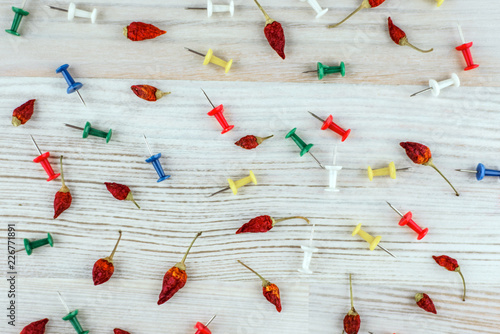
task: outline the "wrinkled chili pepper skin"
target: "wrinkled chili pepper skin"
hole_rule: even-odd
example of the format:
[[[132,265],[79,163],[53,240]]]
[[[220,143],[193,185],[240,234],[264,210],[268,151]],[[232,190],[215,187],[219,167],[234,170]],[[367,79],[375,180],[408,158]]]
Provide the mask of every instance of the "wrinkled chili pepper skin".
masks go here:
[[[259,216],[252,219],[247,223],[246,223],[239,228],[236,232],[236,234],[245,233],[260,233],[269,231],[273,226],[273,220],[270,216],[266,215],[262,215],[264,216]]]
[[[119,200],[125,200],[130,192],[130,188],[128,186],[120,184],[115,183],[111,183],[105,182],[107,189],[113,196],[114,197]]]
[[[282,59],[285,59],[284,46],[285,48],[285,37],[283,29],[280,23],[274,20],[273,22],[265,26],[264,31],[266,37],[270,45],[277,53]]]
[[[32,117],[34,109],[34,104],[36,100],[37,99],[31,99],[33,100],[29,100],[25,103],[15,109],[14,110],[12,116],[12,124],[17,127],[18,126],[24,124]]]
[[[187,279],[187,275],[185,271],[178,268],[174,266],[166,272],[163,279],[162,290],[161,290],[157,304],[160,305],[166,302],[171,298],[182,288],[183,288],[186,283]]]
[[[133,22],[125,28],[127,38],[133,41],[138,41],[155,38],[166,33],[166,31],[162,30],[151,24],[147,24],[142,22]]]
[[[400,142],[400,146],[404,148],[408,157],[416,164],[420,164],[422,165],[427,163],[432,157],[431,151],[428,147],[422,144],[414,142]]]
[[[427,294],[423,293],[418,293],[414,296],[418,306],[428,312],[432,313],[437,314],[434,304],[430,297]]]
[[[108,261],[105,259],[101,258],[95,262],[92,273],[94,285],[98,285],[102,284],[106,282],[110,279],[114,272],[114,267],[113,263]]]
[[[400,40],[406,36],[405,32],[395,25],[394,25],[392,20],[389,16],[388,21],[389,31],[391,39],[397,44],[400,45]]]
[[[281,303],[280,294],[278,286],[275,284],[271,283],[263,287],[263,294],[266,299],[275,306],[277,311],[281,312],[282,308]]]
[[[154,87],[149,85],[135,85],[131,86],[131,89],[138,97],[147,101],[157,101],[156,94],[157,88]]]
[[[49,319],[45,318],[45,319],[30,323],[30,324],[24,327],[20,334],[44,334],[45,332],[45,327]]]
[[[443,256],[432,256],[436,263],[450,271],[456,271],[457,267],[458,269],[459,267],[457,260],[445,255],[441,255]]]
[[[248,150],[256,148],[259,144],[257,140],[257,137],[253,135],[248,135],[246,136],[241,138],[234,144]]]
[[[129,332],[116,328],[114,330],[114,334],[130,334]]]
[[[360,315],[352,308],[344,318],[343,324],[344,326],[344,330],[346,334],[356,334],[359,332],[360,326]]]
[[[369,3],[371,7],[377,7],[386,1],[384,0],[368,0]]]
[[[52,218],[56,219],[59,215],[70,207],[72,202],[72,196],[70,192],[69,191],[65,192],[60,190],[55,194],[54,203],[54,217]]]

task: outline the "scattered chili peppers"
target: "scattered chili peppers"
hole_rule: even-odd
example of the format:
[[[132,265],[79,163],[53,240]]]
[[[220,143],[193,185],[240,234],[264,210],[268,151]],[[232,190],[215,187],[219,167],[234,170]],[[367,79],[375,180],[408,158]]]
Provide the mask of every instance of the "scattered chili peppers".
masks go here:
[[[135,85],[131,86],[132,91],[138,96],[138,97],[147,101],[156,101],[166,95],[170,94],[172,92],[164,92],[160,90],[155,87],[148,85]]]
[[[279,289],[277,285],[272,283],[271,283],[265,279],[259,274],[251,268],[242,262],[243,261],[238,260],[238,262],[258,276],[261,280],[262,281],[263,293],[264,297],[271,303],[275,305],[277,312],[281,312],[282,309]]]
[[[466,285],[464,277],[462,273],[461,272],[460,267],[458,264],[457,260],[445,255],[441,255],[443,256],[432,256],[436,263],[450,271],[458,272],[463,282],[464,289],[463,293],[463,297],[462,300],[465,301],[466,293]]]
[[[426,146],[422,144],[414,142],[401,142],[400,146],[404,148],[408,157],[416,164],[424,165],[425,166],[429,166],[436,170],[447,182],[452,188],[455,192],[456,196],[460,196],[458,192],[448,180],[434,164],[432,159],[432,155],[430,149]]]
[[[270,138],[274,136],[273,135],[265,137],[259,137],[252,135],[248,135],[239,139],[235,144],[236,145],[248,150],[256,148],[259,145],[265,140]]]
[[[50,319],[45,318],[45,319],[30,323],[30,324],[24,327],[20,334],[44,334],[45,332],[45,326],[49,320]]]
[[[389,16],[388,20],[388,24],[390,36],[393,41],[397,44],[401,46],[409,46],[414,49],[420,52],[425,53],[431,52],[433,51],[432,47],[430,50],[423,50],[416,47],[410,43],[409,42],[405,33],[405,32],[395,25],[393,23],[391,18]]]
[[[349,274],[350,292],[351,308],[348,312],[346,316],[345,315],[343,323],[344,325],[344,330],[346,334],[357,334],[360,328],[360,323],[361,323],[359,314],[355,311],[355,309],[353,305],[353,300],[352,285],[351,274]]]
[[[32,99],[30,100],[15,109],[14,110],[12,116],[12,125],[17,126],[24,124],[32,117],[34,109],[34,104],[36,100],[37,99]]]
[[[114,334],[130,334],[129,332],[116,328],[114,330]]]
[[[173,267],[168,270],[164,276],[163,280],[162,287],[157,304],[160,305],[166,302],[171,298],[186,284],[187,278],[185,262],[186,258],[189,253],[191,248],[198,237],[201,236],[202,232],[198,232],[186,252],[182,260]]]
[[[354,11],[350,14],[344,19],[338,23],[334,24],[328,26],[328,28],[334,28],[342,24],[359,11],[365,8],[372,8],[377,7],[382,4],[385,0],[363,0],[360,6]]]
[[[102,284],[106,282],[110,279],[114,272],[113,258],[117,248],[122,236],[122,231],[119,231],[119,237],[110,256],[97,260],[94,265],[92,273],[93,281],[95,286]]]
[[[285,37],[283,29],[280,23],[270,18],[258,2],[257,0],[254,0],[257,5],[264,15],[266,20],[266,25],[264,31],[266,37],[270,45],[282,59],[285,59],[284,46],[285,48]]]
[[[63,166],[62,162],[63,156],[60,156],[61,174],[62,185],[59,191],[55,194],[54,203],[54,219],[56,219],[59,215],[70,207],[72,202],[72,196],[69,189],[65,184],[64,176],[63,171]]]
[[[129,39],[133,41],[139,41],[149,39],[153,39],[157,37],[166,33],[166,31],[162,30],[151,24],[147,24],[142,22],[132,22],[127,27],[123,28],[123,34]]]
[[[121,200],[127,200],[132,201],[140,210],[140,207],[136,202],[134,199],[129,187],[125,185],[115,183],[111,183],[105,182],[107,189],[116,199]]]
[[[437,314],[434,304],[430,297],[427,294],[423,293],[418,293],[415,295],[415,299],[418,306],[428,312],[432,313]]]
[[[275,219],[267,215],[263,215],[254,218],[240,227],[236,232],[236,234],[245,233],[249,233],[247,232],[253,233],[266,232],[272,229],[276,223],[287,220],[292,219],[304,219],[309,225],[310,221],[305,217],[300,216],[286,217],[288,218]]]

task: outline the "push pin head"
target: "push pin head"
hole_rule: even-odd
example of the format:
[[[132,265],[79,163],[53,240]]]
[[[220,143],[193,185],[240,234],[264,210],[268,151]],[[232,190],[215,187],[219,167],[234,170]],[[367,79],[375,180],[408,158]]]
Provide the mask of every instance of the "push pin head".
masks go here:
[[[148,159],[144,160],[148,163],[152,163],[152,164],[156,171],[159,177],[157,181],[157,182],[161,182],[171,177],[169,176],[171,175],[166,175],[161,164],[159,160],[161,157],[161,153],[154,155],[153,154],[150,147],[146,137],[143,133],[143,135],[144,139],[148,148],[148,150],[151,155]]]
[[[310,265],[313,253],[314,253],[318,252],[318,248],[314,247],[313,246],[313,235],[314,237],[315,224],[313,224],[309,241],[308,245],[301,245],[301,247],[304,252],[304,258],[302,263],[302,267],[297,270],[300,272],[306,274],[312,274],[313,272],[314,271],[310,270]]]
[[[307,1],[310,6],[314,9],[317,15],[316,14],[316,18],[319,18],[328,12],[328,8],[323,9],[318,3],[317,0],[301,0],[299,1],[303,2]]]
[[[418,234],[417,240],[420,240],[425,237],[428,232],[428,228],[423,229],[418,225],[415,222],[412,218],[412,214],[411,211],[407,213],[404,215],[398,210],[388,202],[386,200],[386,202],[394,211],[400,215],[401,219],[398,224],[401,226],[403,226],[407,225],[414,231]]]
[[[341,62],[340,66],[326,66],[319,62],[317,64],[317,70],[302,72],[305,73],[317,72],[318,78],[320,80],[322,80],[326,75],[335,73],[339,73],[344,77],[346,72],[345,71],[345,66],[344,62]]]
[[[68,64],[63,64],[65,65],[62,65],[56,69],[56,73],[61,73],[66,81],[68,85],[67,92],[67,94],[70,94],[76,92],[78,95],[82,103],[86,106],[86,105],[78,90],[82,88],[83,84],[79,82],[75,82],[74,80],[67,70],[69,66]]]
[[[300,154],[301,158],[304,154],[309,153],[318,164],[321,168],[325,169],[325,168],[319,161],[310,151],[310,149],[315,145],[311,144],[307,144],[296,134],[295,133],[297,129],[298,128],[294,128],[284,137],[286,138],[290,138],[294,141],[301,151],[300,150]]]
[[[485,176],[491,176],[500,177],[500,171],[498,170],[486,169],[484,165],[481,163],[479,163],[475,171],[473,170],[469,170],[457,169],[457,171],[464,172],[475,173],[476,175],[476,179],[479,181],[483,180]]]
[[[440,7],[443,3],[445,0],[436,0],[437,4],[437,7]]]
[[[369,165],[367,170],[368,172],[368,177],[370,181],[372,181],[374,176],[376,176],[389,175],[391,179],[396,179],[396,168],[394,162],[390,162],[388,166],[388,167],[372,170],[372,169]]]
[[[336,186],[337,178],[337,174],[342,168],[342,166],[335,166],[336,160],[337,149],[337,145],[335,145],[333,156],[333,165],[328,165],[324,167],[330,172],[329,179],[329,187],[324,189],[326,190],[324,191],[338,192],[339,190]]]
[[[30,242],[28,239],[24,239],[24,246],[28,256],[32,254],[33,250],[37,248],[48,244],[52,247],[53,247],[53,241],[52,237],[50,233],[47,233],[47,238],[33,241]]]
[[[227,179],[229,186],[210,195],[209,197],[211,197],[217,194],[225,191],[231,189],[235,196],[238,192],[238,188],[239,188],[248,184],[252,182],[257,185],[257,180],[253,172],[251,171],[250,171],[248,176],[236,181],[234,181],[231,179]]]
[[[15,14],[12,24],[10,29],[8,29],[4,30],[8,33],[16,36],[20,36],[19,32],[18,31],[22,18],[29,15],[29,12],[25,11],[24,9],[25,3],[26,5],[26,0],[23,3],[21,7],[22,8],[12,7],[12,10]]]
[[[68,9],[65,9],[49,5],[48,7],[52,9],[61,11],[69,13],[68,14],[68,20],[71,21],[76,17],[89,18],[93,24],[96,22],[97,14],[97,10],[95,7],[92,12],[87,11],[76,8],[76,6],[74,3],[70,3]]]
[[[383,250],[388,254],[395,258],[396,258],[393,254],[379,244],[381,240],[381,236],[378,236],[374,237],[369,234],[363,230],[361,228],[362,224],[360,222],[355,228],[352,233],[352,236],[358,235],[366,241],[370,245],[369,248],[372,252],[377,246]]]
[[[468,71],[476,68],[480,66],[479,65],[474,63],[470,49],[472,47],[473,43],[474,42],[470,42],[466,43],[463,34],[462,30],[460,25],[458,23],[458,28],[461,39],[461,40],[463,44],[457,47],[456,48],[457,51],[461,51],[465,60],[467,65],[464,70],[464,71]]]
[[[229,5],[227,5],[213,4],[212,0],[207,0],[207,17],[211,17],[214,12],[219,12],[217,13],[224,12],[229,12],[231,17],[234,15],[234,2],[235,1],[231,0],[230,1]]]
[[[68,124],[65,124],[66,126],[83,131],[82,138],[86,138],[90,135],[98,137],[105,138],[107,144],[110,140],[112,135],[112,131],[111,129],[107,132],[95,129],[91,127],[91,123],[90,122],[86,122],[86,124],[84,128],[79,127]]]
[[[202,56],[205,58],[203,64],[204,65],[208,65],[206,64],[212,63],[224,68],[225,69],[225,73],[228,73],[232,65],[233,61],[231,58],[228,62],[227,62],[213,55],[213,50],[209,49],[206,55],[204,55],[201,53],[188,48],[184,48],[191,52],[198,55]]]
[[[199,322],[197,322],[194,328],[197,329],[196,333],[194,334],[211,334],[211,332],[208,328],[208,327],[213,320],[215,319],[216,315],[215,315],[205,324],[203,324]]]
[[[329,115],[326,120],[324,120],[315,114],[309,111],[310,114],[315,118],[324,123],[323,124],[321,128],[321,130],[331,129],[330,130],[336,133],[342,137],[342,142],[346,140],[348,137],[351,131],[350,129],[346,130],[345,130],[339,126],[334,122],[333,121],[333,116]]]
[[[55,174],[48,160],[49,155],[50,157],[50,152],[42,153],[34,139],[30,134],[31,139],[37,150],[40,155],[33,160],[33,162],[38,163],[40,163],[46,172],[49,177],[48,176],[47,182],[51,181],[55,179],[60,176],[60,173]]]
[[[70,322],[74,328],[77,333],[78,334],[87,334],[90,332],[88,331],[84,331],[82,327],[77,318],[78,313],[78,309],[71,312],[61,295],[60,292],[57,292],[60,300],[63,305],[68,313],[67,315],[62,318],[62,320],[66,321],[70,321]]]
[[[213,116],[218,120],[218,121],[221,126],[222,126],[223,130],[220,134],[223,134],[229,131],[234,128],[234,125],[229,125],[226,120],[223,114],[224,110],[223,106],[222,104],[216,107],[213,104],[206,94],[202,88],[203,93],[206,97],[214,109],[213,109],[206,115]]]
[[[409,96],[412,97],[427,91],[431,90],[433,96],[438,97],[442,89],[452,86],[459,87],[460,85],[460,80],[458,76],[454,73],[452,73],[450,79],[445,80],[438,82],[436,80],[432,79],[429,80],[429,87],[425,89],[424,89]]]

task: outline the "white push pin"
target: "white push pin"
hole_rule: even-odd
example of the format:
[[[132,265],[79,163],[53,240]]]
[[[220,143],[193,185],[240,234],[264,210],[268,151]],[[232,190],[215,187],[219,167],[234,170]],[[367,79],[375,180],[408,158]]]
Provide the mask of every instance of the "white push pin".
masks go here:
[[[63,11],[68,13],[68,20],[71,21],[75,18],[74,17],[90,18],[92,23],[96,23],[97,14],[97,10],[95,7],[92,12],[87,11],[79,9],[77,9],[75,4],[74,3],[70,3],[68,8],[67,10],[62,8],[52,6],[48,6],[52,9]]]
[[[229,5],[213,4],[212,0],[207,0],[207,6],[206,8],[200,7],[189,7],[185,9],[194,10],[207,10],[207,17],[211,17],[214,12],[219,13],[225,12],[229,12],[231,17],[234,15],[234,1],[232,0],[230,1]]]
[[[460,85],[460,80],[456,73],[452,73],[450,79],[448,79],[438,82],[436,80],[432,79],[429,80],[429,87],[413,94],[410,97],[420,94],[429,90],[432,90],[432,94],[436,97],[440,94],[441,90],[448,87],[454,85],[452,86],[459,87]]]
[[[329,187],[324,189],[326,190],[324,191],[338,192],[339,190],[336,186],[337,178],[337,174],[342,168],[342,166],[335,166],[336,160],[337,149],[337,145],[335,145],[335,147],[333,157],[333,165],[328,165],[324,167],[328,170],[329,170]]]
[[[328,12],[328,8],[323,9],[318,3],[317,0],[301,0],[299,1],[303,2],[307,1],[308,3],[316,12],[317,13],[316,18],[319,18]]]
[[[313,224],[310,238],[309,243],[309,245],[301,245],[301,247],[304,251],[304,257],[302,265],[302,267],[297,270],[302,273],[308,274],[312,274],[314,272],[309,269],[313,253],[318,252],[318,249],[312,246],[315,224]]]

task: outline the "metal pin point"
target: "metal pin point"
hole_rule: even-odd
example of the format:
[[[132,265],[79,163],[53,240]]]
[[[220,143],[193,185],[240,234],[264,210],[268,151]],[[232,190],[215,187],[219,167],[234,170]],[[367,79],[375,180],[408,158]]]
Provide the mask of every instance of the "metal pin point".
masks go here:
[[[456,169],[456,171],[463,172],[473,173],[477,173],[477,171],[473,170]]]
[[[431,87],[429,87],[425,89],[412,94],[412,95],[409,96],[412,97],[420,94],[430,90],[433,88]]]
[[[211,197],[222,192],[226,191],[230,189],[230,187],[225,187],[227,188],[224,188],[208,196],[209,197]]]
[[[382,246],[380,245],[376,245],[387,253],[394,258],[398,258],[395,256],[390,252]]]
[[[195,54],[199,55],[203,57],[205,57],[205,55],[201,53],[186,47],[184,48],[191,52]]]
[[[84,105],[86,107],[87,107],[85,102],[80,94],[78,90],[76,90],[76,92],[81,101]]]
[[[145,135],[144,133],[143,135],[144,139],[147,146],[149,152],[151,156],[153,155],[152,151]]]
[[[402,217],[404,216],[402,213],[391,204],[387,201],[385,202],[397,213]]]
[[[42,153],[37,144],[32,136],[33,135],[30,135],[31,139],[37,150],[40,156],[41,154],[42,156]]]
[[[65,12],[69,12],[67,11],[69,10],[61,8],[50,5],[48,5],[46,6],[52,9],[61,11]]]
[[[205,325],[205,327],[208,327],[213,320],[214,320],[217,315],[217,314],[213,316]]]
[[[65,302],[60,292],[58,290],[57,292],[58,296],[61,302],[65,308],[68,314],[69,312],[70,314],[70,310],[68,306]]]
[[[207,95],[204,90],[200,88],[208,100],[210,104],[211,104],[214,109],[215,107]]]
[[[317,158],[309,151],[308,154],[310,154],[317,163],[322,169],[326,169],[325,168]]]

